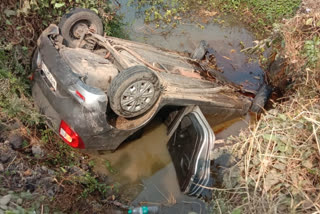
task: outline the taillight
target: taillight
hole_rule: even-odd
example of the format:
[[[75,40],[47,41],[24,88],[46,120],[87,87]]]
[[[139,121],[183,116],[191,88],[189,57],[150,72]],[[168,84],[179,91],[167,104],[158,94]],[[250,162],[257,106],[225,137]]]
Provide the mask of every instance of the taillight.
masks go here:
[[[77,90],[76,91],[76,95],[84,101],[85,101],[85,97]]]
[[[65,121],[61,120],[59,131],[59,134],[67,144],[74,148],[79,148],[84,149],[85,147],[83,142],[80,136],[74,131],[73,131]]]

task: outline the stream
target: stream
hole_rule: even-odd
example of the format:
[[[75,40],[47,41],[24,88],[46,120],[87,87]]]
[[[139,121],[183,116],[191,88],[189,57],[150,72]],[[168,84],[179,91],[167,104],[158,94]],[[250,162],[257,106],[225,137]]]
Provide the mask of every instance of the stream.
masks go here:
[[[94,169],[97,173],[107,175],[113,182],[117,183],[121,196],[121,200],[130,201],[134,206],[145,205],[164,205],[161,213],[187,213],[192,211],[196,213],[206,213],[211,208],[206,203],[199,199],[186,196],[181,193],[178,185],[174,168],[166,145],[168,140],[166,127],[159,118],[155,118],[154,121],[145,128],[143,136],[139,139],[121,145],[119,149],[114,152],[91,152],[92,159],[95,163]],[[240,43],[242,43],[246,46],[251,46],[254,39],[253,35],[240,24],[232,22],[230,18],[224,18],[225,24],[223,25],[211,22],[204,24],[204,29],[199,28],[197,24],[186,21],[170,31],[163,29],[157,29],[151,24],[145,26],[143,14],[133,5],[128,7],[125,0],[119,0],[121,7],[118,12],[124,15],[123,20],[128,23],[126,30],[132,40],[171,50],[191,53],[197,46],[201,40],[207,41],[210,47],[214,49],[218,54],[217,60],[224,71],[223,75],[229,80],[235,83],[240,84],[247,89],[257,90],[263,82],[264,73],[257,62],[250,62],[249,57],[240,52],[241,48]],[[238,135],[241,129],[246,129],[253,118],[249,115],[229,121],[222,124],[214,124],[215,116],[209,115],[205,115],[208,121],[216,135],[216,139],[225,139],[233,135]]]

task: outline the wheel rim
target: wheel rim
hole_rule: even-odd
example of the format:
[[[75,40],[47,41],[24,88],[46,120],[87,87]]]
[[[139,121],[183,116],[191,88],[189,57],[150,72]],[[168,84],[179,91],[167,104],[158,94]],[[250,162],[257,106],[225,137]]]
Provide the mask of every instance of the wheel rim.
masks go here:
[[[85,20],[80,20],[73,25],[71,30],[70,33],[73,38],[78,39],[85,33],[89,30],[96,33],[97,31],[97,27],[93,24]]]
[[[132,112],[137,112],[144,109],[152,100],[155,94],[154,87],[154,85],[150,82],[149,81],[141,80],[130,85],[123,93],[121,97],[121,108],[125,110],[134,113]]]

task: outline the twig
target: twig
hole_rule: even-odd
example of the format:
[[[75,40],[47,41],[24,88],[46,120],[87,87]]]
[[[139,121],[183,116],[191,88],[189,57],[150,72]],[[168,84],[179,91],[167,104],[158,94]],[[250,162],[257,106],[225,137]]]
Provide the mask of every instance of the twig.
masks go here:
[[[222,212],[218,201],[216,199],[217,206],[219,210],[219,213],[222,214]]]
[[[318,150],[320,156],[320,144],[318,139],[317,132],[319,128],[320,127],[317,128],[316,129],[314,124],[312,124],[313,130],[313,134],[315,138]]]
[[[164,72],[166,70],[160,69],[154,66],[148,62],[144,60],[141,56],[134,51],[126,47],[120,45],[116,45],[113,47],[122,49],[124,50],[130,53],[130,54],[136,58],[148,67],[156,71],[160,72]]]
[[[13,159],[8,165],[6,169],[8,169],[14,161],[15,160],[17,156],[16,155]]]

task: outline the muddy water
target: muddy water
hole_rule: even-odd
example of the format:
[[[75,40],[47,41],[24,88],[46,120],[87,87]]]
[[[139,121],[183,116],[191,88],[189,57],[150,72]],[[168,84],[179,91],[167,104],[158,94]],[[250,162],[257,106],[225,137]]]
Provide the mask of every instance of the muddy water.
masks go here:
[[[168,138],[166,134],[166,126],[158,120],[154,120],[150,125],[145,128],[143,136],[137,140],[125,143],[115,152],[96,152],[94,157],[95,165],[95,170],[113,177],[117,181],[124,185],[134,183],[150,176],[171,162],[171,160],[166,145]],[[111,166],[108,166],[109,162]]]
[[[184,203],[181,201],[191,201],[190,204],[199,204],[200,202],[185,196],[180,193],[175,174],[166,145],[168,139],[166,135],[166,127],[158,120],[154,120],[146,129],[142,138],[123,145],[114,153],[107,152],[99,153],[94,153],[92,157],[95,163],[95,171],[108,175],[115,182],[120,183],[120,191],[125,199],[136,203],[140,202],[147,204],[150,202],[161,204],[179,204]],[[124,20],[128,23],[127,30],[132,40],[146,43],[171,50],[192,52],[201,40],[206,40],[209,44],[218,54],[226,78],[236,83],[241,84],[248,89],[257,90],[263,81],[263,72],[257,63],[249,63],[248,57],[241,53],[239,43],[241,42],[248,46],[252,45],[253,37],[247,30],[239,25],[235,26],[226,27],[216,24],[211,24],[205,25],[205,29],[201,29],[195,24],[185,22],[169,32],[161,29],[155,29],[153,25],[148,26],[144,25],[143,17],[137,14],[137,9],[133,7],[127,7],[127,1],[123,0],[119,0],[122,6],[120,11],[124,16]],[[247,128],[251,120],[250,114],[242,118],[237,118],[233,120],[217,126],[212,126],[217,139],[224,139],[231,135],[237,135],[241,129]],[[209,122],[214,122],[215,118],[209,115],[205,115]]]
[[[125,0],[119,0],[122,6],[120,9],[120,13],[124,15],[124,19],[128,24],[127,31],[131,40],[146,43],[166,49],[191,53],[198,45],[201,40],[207,41],[210,47],[214,49],[217,53],[216,56],[221,68],[224,72],[224,76],[229,80],[237,84],[241,84],[248,89],[257,90],[263,82],[264,73],[257,62],[250,62],[249,58],[241,52],[241,43],[246,47],[253,46],[252,41],[255,40],[253,36],[241,23],[237,23],[230,17],[224,17],[224,26],[216,23],[203,24],[205,28],[201,29],[197,23],[191,23],[186,20],[182,20],[180,24],[175,28],[169,31],[169,30],[160,28],[158,29],[151,25],[144,25],[143,8],[138,11],[134,6],[128,8]],[[216,17],[212,17],[213,21]]]

